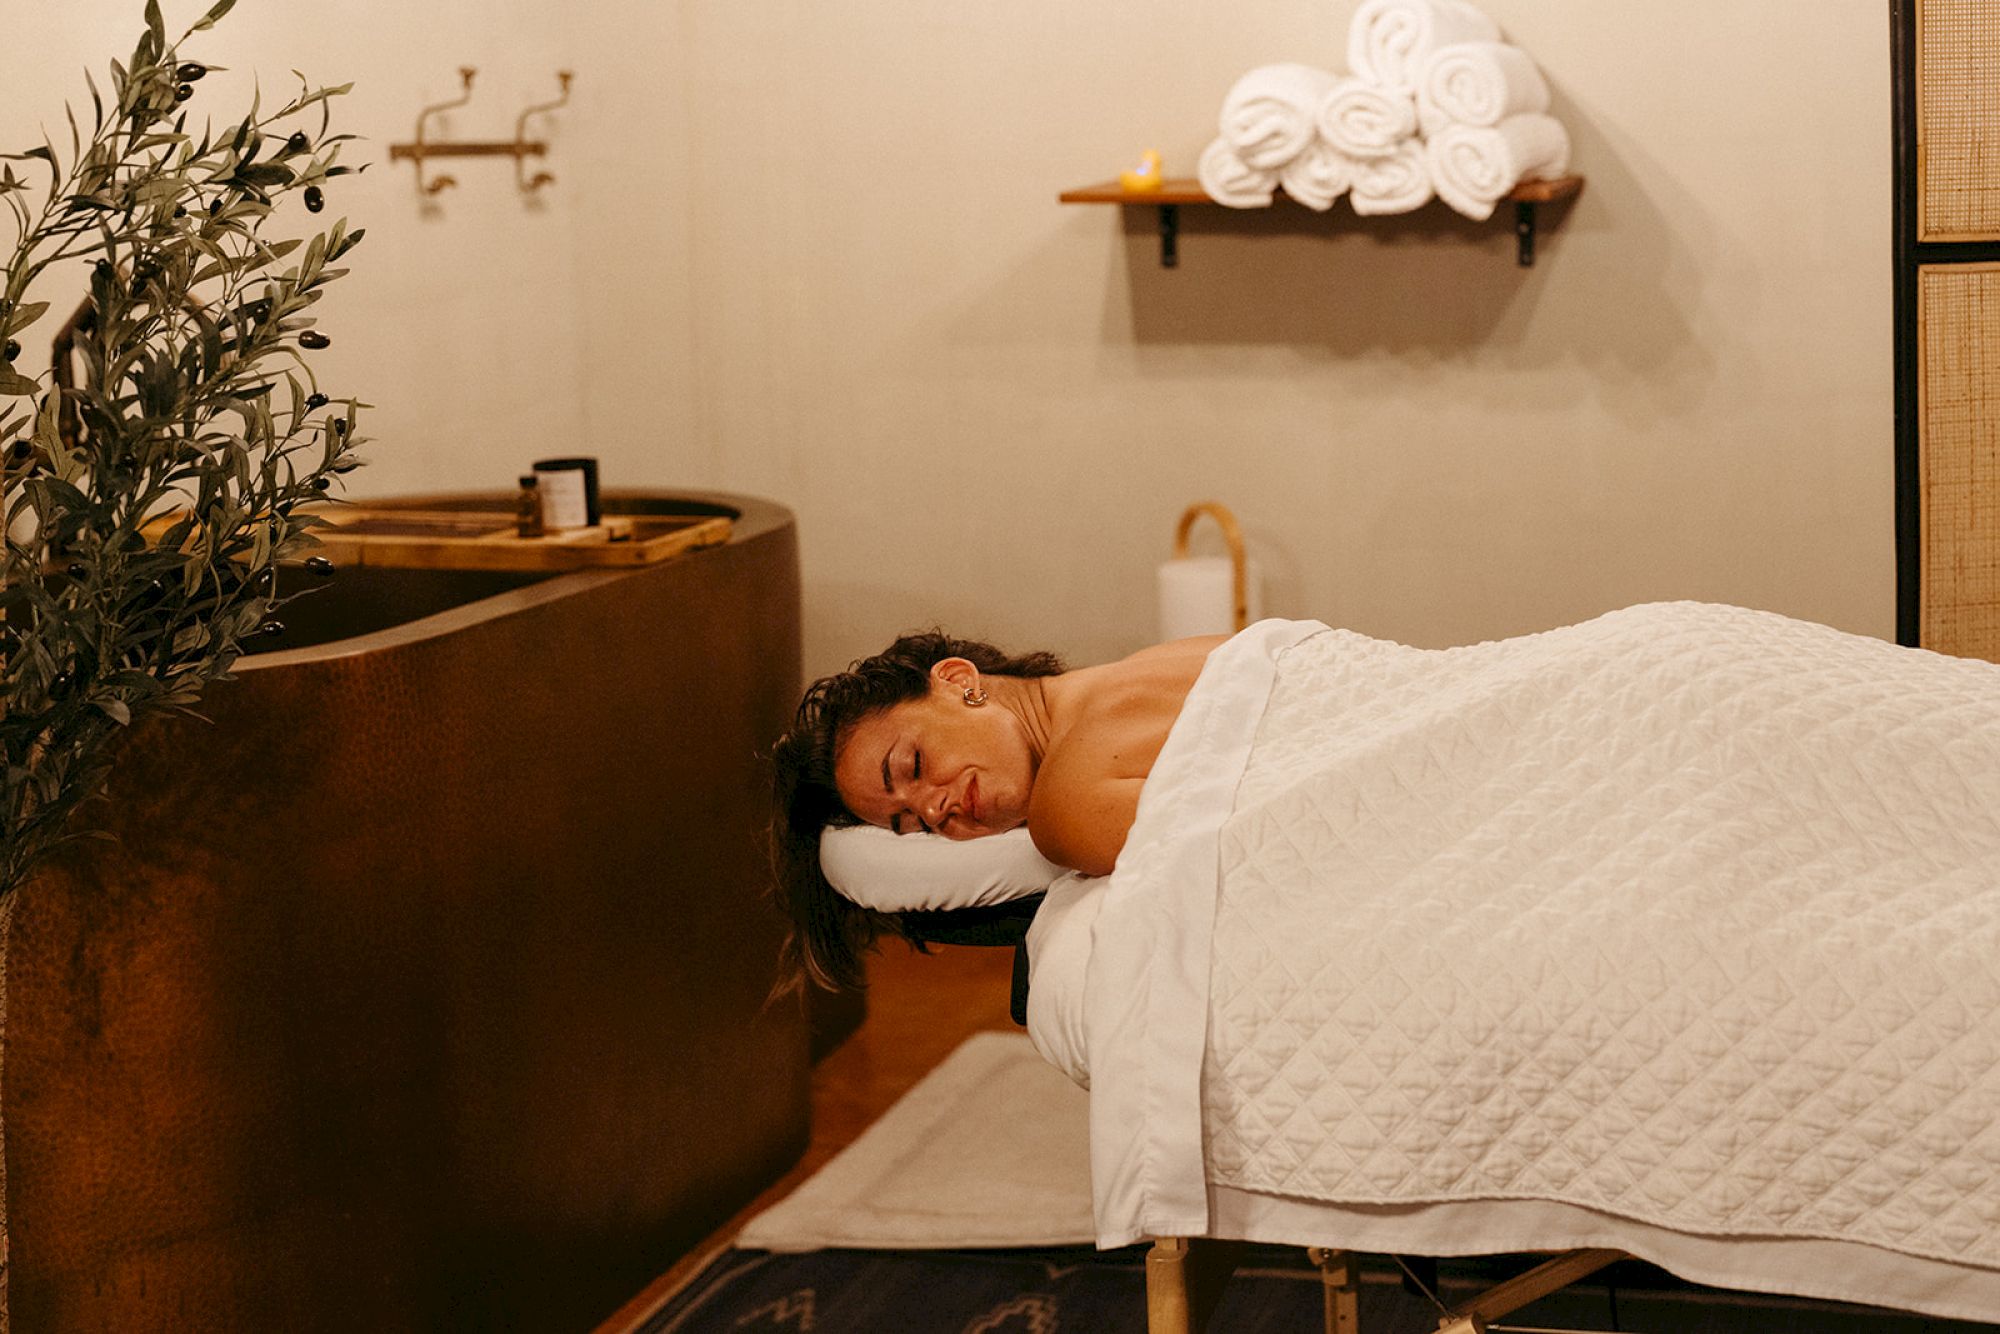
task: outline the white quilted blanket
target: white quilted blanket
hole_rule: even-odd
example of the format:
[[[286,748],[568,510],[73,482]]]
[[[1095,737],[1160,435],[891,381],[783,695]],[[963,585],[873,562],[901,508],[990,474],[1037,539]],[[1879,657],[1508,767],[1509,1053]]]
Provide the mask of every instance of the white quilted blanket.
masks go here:
[[[1901,648],[1764,613],[1691,603],[1637,607],[1546,634],[1456,649],[1417,650],[1307,623],[1264,622],[1217,651],[1162,753],[1095,924],[1084,1008],[1092,1082],[1093,1182],[1100,1245],[1207,1231],[1210,1184],[1304,1200],[1387,1205],[1494,1199],[1556,1201],[1691,1233],[1846,1240],[1965,1265],[2000,1266],[2000,667]]]

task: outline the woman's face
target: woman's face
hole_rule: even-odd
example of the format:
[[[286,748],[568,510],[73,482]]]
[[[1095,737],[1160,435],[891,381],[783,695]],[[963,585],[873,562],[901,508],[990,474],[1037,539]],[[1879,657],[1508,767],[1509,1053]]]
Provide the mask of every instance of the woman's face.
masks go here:
[[[1003,832],[1025,823],[1036,765],[1016,715],[1001,706],[967,707],[960,686],[933,674],[929,694],[864,716],[851,726],[835,757],[835,783],[845,805],[858,819],[902,833],[931,831],[962,840]]]

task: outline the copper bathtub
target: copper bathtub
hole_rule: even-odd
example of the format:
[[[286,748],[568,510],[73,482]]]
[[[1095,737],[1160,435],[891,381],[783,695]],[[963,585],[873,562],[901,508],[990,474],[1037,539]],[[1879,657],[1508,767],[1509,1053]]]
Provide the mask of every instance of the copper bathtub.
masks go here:
[[[325,593],[287,607],[287,646],[250,658],[203,702],[212,724],[174,722],[132,736],[99,819],[121,838],[70,856],[23,892],[6,969],[4,1115],[12,1326],[24,1330],[588,1329],[797,1158],[807,1135],[808,1035],[797,1005],[766,1005],[780,928],[763,896],[761,753],[786,722],[800,683],[799,584],[794,522],[783,508],[744,496],[610,494],[608,510],[733,512],[734,539],[651,568],[543,576],[341,571]],[[423,504],[504,505],[504,498],[428,497]]]

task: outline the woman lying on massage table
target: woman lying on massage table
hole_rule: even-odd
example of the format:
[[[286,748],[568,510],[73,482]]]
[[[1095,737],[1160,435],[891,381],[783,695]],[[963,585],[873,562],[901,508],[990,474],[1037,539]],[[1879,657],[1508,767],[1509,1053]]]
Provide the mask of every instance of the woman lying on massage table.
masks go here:
[[[868,825],[902,834],[930,832],[951,840],[971,840],[1023,827],[1049,863],[1090,876],[1109,876],[1134,825],[1141,791],[1209,657],[1228,637],[1212,636],[1157,645],[1110,664],[1069,670],[1049,652],[1010,656],[992,645],[933,632],[903,636],[883,652],[811,685],[776,753],[774,848],[780,899],[795,928],[787,950],[790,971],[831,987],[859,983],[861,955],[883,935],[905,935],[900,916],[856,904],[835,890],[824,875],[820,834],[830,827]],[[1739,643],[1754,660],[1767,657],[1766,644],[1805,654],[1808,662],[1881,659],[1892,670],[1937,657],[1743,609],[1683,603],[1630,608],[1582,625],[1467,650],[1421,651],[1349,637],[1362,644],[1438,660],[1572,638],[1585,650],[1594,637],[1616,657],[1641,658],[1631,647],[1670,638]],[[1900,726],[1893,711],[1871,706],[1842,721],[1891,732]],[[990,862],[960,857],[950,869]],[[1449,669],[1439,680],[1463,684]],[[1709,715],[1727,712],[1719,699]]]
[[[1090,1090],[1092,1203],[1101,1247],[1152,1237],[1216,1237],[1430,1256],[1571,1247],[1623,1250],[1700,1281],[1992,1319],[2000,1303],[2000,664],[1952,658],[1744,608],[1681,603],[1635,607],[1544,633],[1450,649],[1417,649],[1310,622],[1264,621],[1225,641],[1186,641],[1083,670],[923,636],[813,686],[779,752],[780,839],[796,966],[825,982],[852,979],[860,950],[904,922],[834,895],[818,860],[829,850],[842,888],[884,910],[976,903],[958,888],[929,904],[873,890],[897,865],[850,877],[847,845],[981,858],[1029,836],[1048,858],[1088,876],[1045,874],[1029,940],[1028,1032],[1042,1055]]]
[[[790,962],[822,985],[852,985],[860,976],[859,954],[883,934],[900,934],[899,918],[864,909],[835,893],[820,868],[820,834],[828,826],[866,823],[901,834],[932,832],[960,841],[1027,826],[1044,857],[1090,876],[1109,874],[1132,825],[1141,789],[1218,636],[1183,640],[1143,650],[1115,663],[1068,671],[1047,652],[1011,657],[992,645],[931,632],[900,637],[888,650],[809,687],[793,727],[776,747],[780,892],[795,928]]]

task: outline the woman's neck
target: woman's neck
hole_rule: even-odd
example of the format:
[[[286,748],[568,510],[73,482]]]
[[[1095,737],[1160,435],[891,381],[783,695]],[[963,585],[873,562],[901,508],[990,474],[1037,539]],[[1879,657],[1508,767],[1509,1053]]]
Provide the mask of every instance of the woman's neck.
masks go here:
[[[1049,683],[1060,678],[988,677],[988,689],[996,695],[995,702],[1016,718],[1028,743],[1031,757],[1038,768],[1057,730],[1056,721],[1059,705],[1052,708],[1051,694],[1059,696],[1061,692],[1048,690]]]

